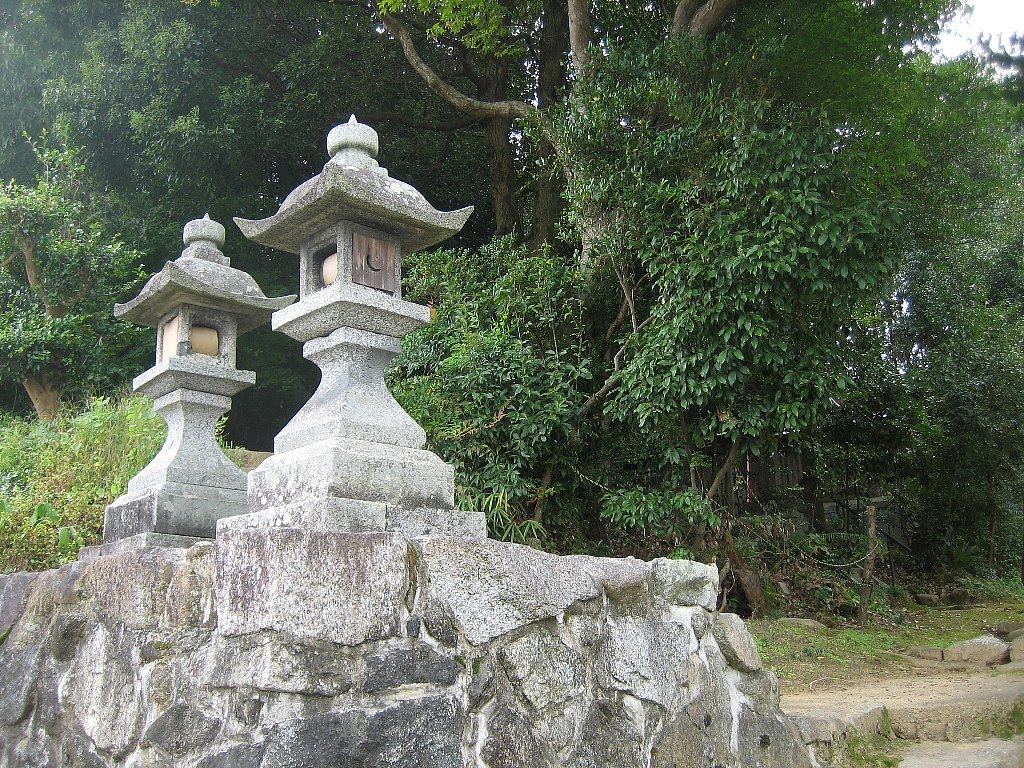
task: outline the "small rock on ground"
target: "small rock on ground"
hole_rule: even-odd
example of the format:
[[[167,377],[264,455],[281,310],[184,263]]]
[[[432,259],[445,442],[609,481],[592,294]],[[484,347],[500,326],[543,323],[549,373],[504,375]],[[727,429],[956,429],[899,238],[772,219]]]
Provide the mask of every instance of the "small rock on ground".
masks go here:
[[[776,623],[786,626],[791,626],[813,631],[826,631],[827,627],[822,623],[812,619],[793,617],[784,617],[777,620]]]
[[[947,661],[991,665],[1002,664],[1010,660],[1010,644],[989,635],[985,635],[956,643],[944,649],[942,658]]]
[[[1013,640],[1010,646],[1010,662],[1017,662],[1024,661],[1024,635]]]
[[[913,657],[923,659],[934,661],[942,661],[943,657],[943,648],[939,646],[911,646],[906,649],[906,654]]]

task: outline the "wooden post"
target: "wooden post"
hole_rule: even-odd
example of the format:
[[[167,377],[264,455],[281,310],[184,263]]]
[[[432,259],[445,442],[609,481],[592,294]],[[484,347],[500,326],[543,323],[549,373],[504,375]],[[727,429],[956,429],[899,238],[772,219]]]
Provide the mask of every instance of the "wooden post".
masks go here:
[[[858,613],[859,623],[862,627],[866,625],[869,605],[872,589],[872,582],[877,542],[876,509],[875,505],[868,505],[865,511],[867,534],[867,550],[862,571],[862,582],[860,588],[860,599]]]

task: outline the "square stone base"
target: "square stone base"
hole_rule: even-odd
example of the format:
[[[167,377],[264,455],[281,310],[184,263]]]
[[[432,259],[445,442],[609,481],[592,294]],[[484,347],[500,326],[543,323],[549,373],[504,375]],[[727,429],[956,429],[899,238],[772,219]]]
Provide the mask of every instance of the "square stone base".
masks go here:
[[[106,508],[104,518],[104,542],[108,543],[146,533],[168,534],[187,537],[215,538],[217,520],[246,512],[246,495],[245,490],[188,485],[168,482],[156,487],[119,497]]]
[[[454,468],[429,451],[347,438],[334,438],[271,456],[248,475],[248,510],[255,512],[325,500],[359,500],[374,504],[408,508],[449,509],[454,506]]]
[[[350,499],[326,498],[298,502],[222,519],[217,524],[217,533],[252,528],[300,528],[309,530],[360,533],[389,531],[398,533],[411,538],[421,536],[449,536],[471,539],[487,539],[486,520],[483,513],[449,509],[404,506]]]
[[[174,548],[187,549],[197,543],[208,540],[202,538],[155,533],[142,533],[99,545],[83,547],[79,550],[78,557],[79,561],[89,561],[101,557],[138,549],[161,548]]]

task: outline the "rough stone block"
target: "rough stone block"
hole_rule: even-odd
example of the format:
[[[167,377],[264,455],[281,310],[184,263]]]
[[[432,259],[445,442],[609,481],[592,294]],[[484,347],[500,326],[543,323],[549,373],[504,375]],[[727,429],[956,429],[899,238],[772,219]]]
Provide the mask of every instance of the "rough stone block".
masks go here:
[[[409,589],[408,550],[406,539],[391,533],[344,534],[294,529],[248,530],[225,531],[216,544],[216,592],[219,631],[226,636],[243,635],[268,630],[284,633],[296,638],[317,638],[350,646],[399,634],[406,593]]]
[[[98,750],[119,757],[126,755],[137,743],[142,731],[144,715],[144,706],[140,681],[133,666],[133,636],[126,630],[106,627],[101,624],[96,626],[84,643],[71,668],[64,689],[64,698],[81,728]]]
[[[453,509],[421,508],[409,508],[377,502],[335,498],[322,498],[297,502],[248,514],[225,518],[218,522],[218,530],[223,531],[247,528],[268,528],[291,527],[323,531],[352,532],[372,532],[389,531],[399,533],[409,538],[428,535],[470,538],[486,538],[486,519],[483,513]]]
[[[635,603],[647,606],[651,605],[652,593],[651,582],[652,564],[632,557],[622,558],[614,558],[574,555],[565,557],[566,562],[574,564],[587,573],[599,584],[604,592],[617,603]]]
[[[956,643],[944,649],[943,654],[944,661],[951,662],[962,662],[981,665],[993,665],[1005,663],[1010,660],[1010,644],[989,635],[985,635]]]
[[[573,559],[554,556],[526,546],[488,540],[467,540],[451,538],[423,538],[415,541],[419,570],[416,612],[422,616],[431,634],[453,644],[458,633],[475,645],[479,645],[532,622],[557,616],[576,602],[598,597],[601,593],[600,584]]]
[[[762,663],[755,643],[742,619],[738,615],[730,613],[721,613],[715,619],[712,626],[712,633],[729,665],[743,672],[753,672],[761,669]]]
[[[236,745],[228,749],[205,756],[196,764],[196,768],[260,768],[266,745]]]
[[[776,620],[779,625],[794,627],[816,633],[825,632],[829,629],[826,625],[813,619],[794,617],[783,617]]]
[[[38,574],[18,572],[11,574],[0,575],[0,634],[8,632],[23,611],[26,603],[29,589]]]
[[[268,633],[232,638],[217,638],[199,673],[203,684],[215,688],[229,689],[252,688],[259,691],[332,696],[354,689],[358,658],[348,652],[348,648],[331,643],[311,641],[297,642]]]
[[[205,541],[209,543],[207,539],[197,537],[147,532],[113,540],[103,544],[83,547],[79,550],[78,559],[84,563],[102,557],[124,553],[139,549],[168,548],[188,549],[198,543]]]
[[[754,710],[763,714],[777,711],[780,704],[780,687],[778,678],[774,673],[764,669],[749,673],[742,673],[735,669],[727,670],[729,679],[740,693],[747,697],[750,705]]]
[[[712,611],[716,609],[719,590],[719,573],[716,566],[688,560],[670,560],[663,557],[652,561],[654,591],[657,597],[671,605],[686,606],[699,606]]]
[[[647,726],[646,717],[641,706],[637,712],[637,702],[626,697],[619,699],[610,697],[597,699],[592,703],[581,729],[581,739],[568,763],[575,768],[583,768],[587,766],[642,766],[645,762],[645,733]]]
[[[122,624],[133,629],[158,628],[173,628],[185,626],[209,626],[212,622],[212,605],[207,598],[212,584],[212,545],[207,541],[191,548],[163,548],[127,549],[110,555],[88,559],[77,586],[79,591],[92,597],[91,609],[106,621]]]
[[[801,747],[799,733],[787,719],[777,713],[763,713],[748,707],[740,707],[737,737],[739,764],[745,768],[815,768],[806,750]]]
[[[623,616],[608,618],[594,673],[603,689],[627,692],[634,697],[669,708],[681,697],[689,697],[687,689],[691,675],[690,655],[697,651],[697,642],[688,625],[662,622],[649,616]]]
[[[909,646],[906,651],[907,655],[917,658],[933,661],[942,661],[943,657],[943,648],[940,646]]]
[[[1012,640],[1010,647],[1010,662],[1020,662],[1024,661],[1024,635],[1021,635]]]
[[[370,656],[367,660],[367,673],[363,688],[367,693],[398,688],[407,685],[419,685],[428,684],[442,686],[452,686],[463,669],[453,658],[440,654],[428,646],[416,645],[411,648],[400,648],[379,656]]]
[[[32,691],[36,681],[43,650],[39,638],[33,634],[23,633],[16,634],[14,629],[0,648],[0,725],[15,725],[28,716]]]
[[[175,757],[203,747],[210,743],[216,735],[220,725],[218,721],[206,715],[185,703],[177,703],[159,715],[146,729],[142,737],[142,744],[154,744]]]
[[[372,714],[359,710],[334,712],[281,724],[268,737],[268,748],[260,768],[321,768],[332,765],[383,768],[463,768],[461,742],[464,715],[455,700],[449,697],[433,697],[401,702]]]
[[[1012,640],[1013,638],[1009,636],[1016,632],[1024,632],[1024,622],[1014,621],[1009,622],[1000,622],[994,627],[995,634],[1005,636]]]

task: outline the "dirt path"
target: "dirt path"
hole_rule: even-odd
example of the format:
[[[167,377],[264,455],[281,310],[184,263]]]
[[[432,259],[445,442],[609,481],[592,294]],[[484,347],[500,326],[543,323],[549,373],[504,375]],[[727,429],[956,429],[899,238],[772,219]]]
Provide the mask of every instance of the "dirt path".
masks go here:
[[[796,718],[808,743],[818,745],[819,755],[824,745],[842,740],[850,727],[867,736],[890,732],[901,741],[896,745],[904,750],[904,768],[919,766],[974,766],[982,767],[1024,766],[1024,743],[990,738],[991,733],[1020,728],[1019,704],[1024,703],[1024,669],[997,671],[937,673],[924,677],[897,678],[842,685],[835,682],[830,689],[783,696],[782,709]],[[948,762],[939,761],[938,755],[948,756]]]
[[[925,677],[901,678],[842,686],[783,697],[782,708],[789,713],[833,717],[844,719],[843,715],[861,712],[872,706],[884,705],[891,711],[917,710],[924,711],[944,711],[952,709],[963,712],[963,719],[977,719],[984,716],[996,705],[1004,707],[1024,698],[1024,672],[1002,673],[1001,672],[937,674]]]

